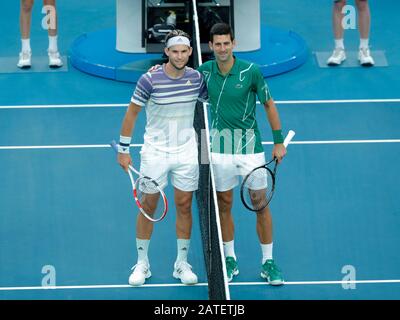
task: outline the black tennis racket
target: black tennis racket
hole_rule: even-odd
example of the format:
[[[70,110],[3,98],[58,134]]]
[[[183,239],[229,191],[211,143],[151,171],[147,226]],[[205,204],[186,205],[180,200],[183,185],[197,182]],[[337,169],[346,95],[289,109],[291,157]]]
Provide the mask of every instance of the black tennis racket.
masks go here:
[[[254,169],[244,177],[240,192],[242,202],[246,208],[252,211],[257,212],[261,211],[268,206],[273,196],[275,188],[276,178],[276,173],[278,161],[275,157],[267,163]],[[283,143],[286,149],[296,132],[290,130]],[[269,167],[273,162],[273,168]]]
[[[151,178],[147,176],[144,176],[138,171],[130,165],[129,168],[128,173],[131,183],[133,194],[134,199],[137,206],[140,212],[149,220],[153,222],[157,222],[162,220],[166,216],[168,209],[168,203],[167,198],[165,194],[156,181]],[[116,142],[112,141],[110,144],[114,151],[118,153],[118,148]],[[135,181],[133,176],[132,172],[139,176]]]

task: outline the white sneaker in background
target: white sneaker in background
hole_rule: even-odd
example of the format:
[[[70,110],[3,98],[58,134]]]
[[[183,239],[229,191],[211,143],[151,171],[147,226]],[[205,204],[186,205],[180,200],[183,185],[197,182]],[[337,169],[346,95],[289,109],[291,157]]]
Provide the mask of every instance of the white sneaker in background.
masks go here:
[[[327,61],[327,64],[331,66],[337,66],[341,64],[342,62],[346,60],[346,56],[345,51],[343,48],[335,48],[331,56]]]
[[[18,67],[21,68],[30,68],[31,66],[31,51],[21,51],[19,54],[19,60],[17,64]]]
[[[48,51],[49,63],[49,67],[54,68],[58,68],[63,66],[63,63],[61,59],[60,55],[58,51],[52,52],[54,51]]]
[[[360,48],[358,56],[358,59],[361,65],[364,66],[373,66],[375,63],[370,53],[370,52],[369,48]]]

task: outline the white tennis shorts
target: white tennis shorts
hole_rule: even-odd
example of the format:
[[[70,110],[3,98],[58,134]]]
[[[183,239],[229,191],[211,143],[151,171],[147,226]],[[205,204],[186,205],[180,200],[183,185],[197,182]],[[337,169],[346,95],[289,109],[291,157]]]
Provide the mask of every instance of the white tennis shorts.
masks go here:
[[[264,153],[248,154],[231,154],[211,153],[211,161],[213,165],[213,171],[215,179],[216,190],[220,192],[231,190],[239,184],[239,176],[244,177],[255,168],[264,165],[266,162]],[[256,190],[261,188],[254,186]],[[266,182],[263,182],[263,189]]]
[[[144,144],[140,152],[141,158],[140,171],[142,175],[148,176],[157,181],[157,182],[163,190],[168,184],[168,176],[170,176],[171,184],[176,188],[182,191],[190,192],[198,189],[199,172],[198,159],[198,149],[196,141],[193,142],[189,141],[181,151],[177,153],[170,153],[158,150],[148,144]]]

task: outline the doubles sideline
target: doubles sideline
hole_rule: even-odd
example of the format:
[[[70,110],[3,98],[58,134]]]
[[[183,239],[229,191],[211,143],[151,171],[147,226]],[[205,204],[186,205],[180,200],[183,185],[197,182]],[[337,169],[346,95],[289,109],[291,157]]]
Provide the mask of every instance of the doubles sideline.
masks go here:
[[[78,285],[76,286],[41,286],[19,287],[0,287],[0,291],[17,291],[40,290],[62,290],[85,289],[104,289],[127,288],[134,288],[129,285]],[[340,281],[291,281],[285,282],[285,285],[339,285],[362,284],[393,284],[400,283],[400,279],[393,279],[391,280],[362,280]],[[137,288],[143,288],[156,287],[160,288],[165,287],[188,287],[183,284],[145,284]],[[241,282],[229,283],[229,286],[237,286],[270,285],[265,281],[263,282]],[[193,286],[208,286],[208,283],[199,283]]]
[[[325,104],[345,104],[350,103],[354,104],[373,103],[400,103],[400,99],[344,99],[340,100],[279,100],[275,101],[276,104],[281,105],[302,104],[306,105]],[[0,109],[37,109],[60,108],[115,108],[126,107],[128,106],[127,102],[122,104],[66,104],[38,105],[8,105],[0,106]]]
[[[108,144],[87,144],[83,145],[48,145],[26,146],[0,146],[0,150],[24,150],[47,149],[81,149],[104,148],[108,148],[111,146]],[[386,139],[378,140],[332,140],[310,141],[291,141],[290,144],[293,145],[316,145],[339,144],[361,144],[384,143],[400,143],[400,139]],[[130,147],[142,147],[142,144],[131,144]],[[263,145],[272,145],[274,142],[262,142]]]

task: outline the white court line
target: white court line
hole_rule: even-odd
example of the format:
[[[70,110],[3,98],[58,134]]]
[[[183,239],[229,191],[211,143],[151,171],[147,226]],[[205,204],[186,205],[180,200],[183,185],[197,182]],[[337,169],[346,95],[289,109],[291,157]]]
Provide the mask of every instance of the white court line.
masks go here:
[[[393,283],[400,283],[400,280],[394,279],[396,280],[364,280],[342,281],[300,281],[284,282],[285,285],[331,285],[338,284],[342,285],[357,284],[372,284]],[[228,285],[233,286],[254,285],[269,285],[268,283],[264,281],[265,282],[243,282],[231,283]]]
[[[42,286],[20,287],[0,287],[0,291],[17,291],[40,290],[62,290],[85,289],[112,289],[135,288],[129,285],[83,285],[79,286]],[[339,284],[339,285],[362,284],[371,284],[400,283],[400,280],[396,279],[391,280],[365,280],[343,281],[291,281],[285,282],[285,285],[334,285]],[[188,287],[187,285],[181,284],[146,284],[137,288],[152,288],[175,287]],[[229,283],[229,286],[239,286],[270,285],[265,281],[263,282],[237,282]],[[208,283],[199,283],[190,287],[204,286],[208,286]]]
[[[0,146],[0,150],[17,150],[36,149],[71,149],[102,148],[108,148],[112,147],[108,144],[100,144],[96,145],[53,145],[33,146]],[[141,147],[144,145],[142,144],[131,144],[131,147]]]
[[[67,104],[65,105],[27,105],[5,106],[0,106],[0,109],[50,109],[55,108],[53,109],[64,108],[113,108],[126,107],[129,105],[127,104]]]
[[[317,104],[332,104],[355,103],[359,104],[368,103],[400,103],[400,99],[353,99],[331,100],[276,100],[275,103],[279,105],[292,104],[306,104],[310,105]],[[0,106],[0,109],[38,109],[61,108],[112,108],[127,107],[129,103],[124,103],[122,104],[63,104],[55,105],[57,104],[49,105],[8,105]]]
[[[332,104],[351,103],[356,103],[360,104],[365,103],[399,103],[400,99],[343,99],[341,100],[297,100],[279,101],[275,101],[276,104],[311,104]]]
[[[129,285],[82,285],[80,286],[42,286],[20,287],[0,287],[0,291],[25,291],[32,290],[62,290],[85,289],[100,289],[131,288],[135,288]],[[137,288],[151,288],[158,287],[162,288],[163,287],[188,287],[187,285],[181,284],[145,284]],[[208,286],[208,283],[198,283],[193,286]]]
[[[381,140],[331,140],[311,141],[291,141],[290,144],[298,144],[302,145],[313,144],[351,144],[372,143],[399,143],[400,139],[385,139]],[[271,145],[274,143],[272,142],[262,142],[263,145]]]
[[[99,144],[95,145],[54,145],[32,146],[0,146],[0,150],[23,150],[48,149],[77,149],[104,148],[108,148],[111,146],[108,144]],[[291,141],[290,144],[306,145],[313,144],[357,144],[380,143],[400,143],[400,139],[385,139],[383,140],[332,140],[310,141]],[[142,147],[144,144],[131,144],[131,147]],[[272,145],[274,142],[262,142],[263,145]]]

